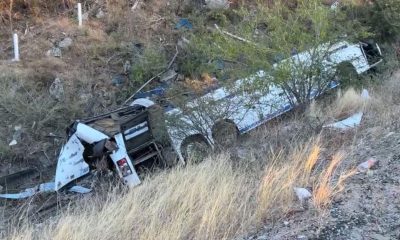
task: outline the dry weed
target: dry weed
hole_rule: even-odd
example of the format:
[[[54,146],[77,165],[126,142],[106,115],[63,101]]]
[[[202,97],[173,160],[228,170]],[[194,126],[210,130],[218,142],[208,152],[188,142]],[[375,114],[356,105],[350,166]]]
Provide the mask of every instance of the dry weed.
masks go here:
[[[224,154],[210,157],[200,164],[173,169],[148,178],[139,186],[125,194],[112,192],[104,202],[94,198],[87,201],[59,216],[56,222],[43,224],[41,228],[25,225],[25,229],[15,230],[14,239],[30,239],[40,235],[40,239],[184,239],[229,239],[244,235],[252,229],[268,221],[274,221],[281,218],[296,205],[293,188],[299,186],[313,186],[312,179],[319,179],[326,185],[333,185],[332,181],[336,167],[343,158],[338,158],[322,172],[315,169],[321,150],[316,141],[310,141],[306,146],[293,148],[293,152],[288,155],[281,151],[269,158],[263,173],[247,171],[248,169],[233,164],[228,155]],[[322,201],[332,197],[338,187],[329,192],[326,196],[317,191]],[[336,185],[344,184],[341,179]],[[311,175],[320,176],[324,177],[310,177]]]
[[[361,93],[356,91],[352,88],[348,88],[342,95],[341,91],[338,91],[338,94],[337,99],[333,107],[334,107],[333,112],[333,117],[336,119],[342,119],[361,110],[365,107],[366,101],[361,95]]]

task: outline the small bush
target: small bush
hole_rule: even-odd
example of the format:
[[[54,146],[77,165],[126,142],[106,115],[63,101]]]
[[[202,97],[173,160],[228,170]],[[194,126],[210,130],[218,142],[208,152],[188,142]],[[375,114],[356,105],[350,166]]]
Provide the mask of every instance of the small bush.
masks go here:
[[[133,62],[131,77],[134,85],[141,85],[146,81],[162,71],[166,68],[168,63],[166,58],[165,53],[162,49],[154,47],[149,47],[143,50],[143,54],[138,54],[134,57]]]
[[[62,102],[58,102],[51,97],[47,91],[39,90],[23,81],[27,76],[18,75],[21,73],[13,71],[4,71],[0,73],[0,141],[3,145],[0,149],[0,160],[6,159],[4,155],[19,156],[22,158],[29,158],[32,153],[45,148],[47,139],[44,137],[51,132],[56,133],[63,133],[65,128],[70,124],[73,119],[82,114],[81,110],[78,106],[78,102],[72,103],[67,98]],[[8,145],[14,132],[14,126],[21,125],[23,135],[17,146],[13,147],[12,152],[9,148]]]

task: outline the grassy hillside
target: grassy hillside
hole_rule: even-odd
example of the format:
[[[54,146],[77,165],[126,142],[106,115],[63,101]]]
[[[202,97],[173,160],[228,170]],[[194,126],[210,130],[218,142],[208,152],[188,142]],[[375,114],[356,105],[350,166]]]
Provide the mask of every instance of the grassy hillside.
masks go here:
[[[252,239],[295,239],[305,234],[307,238],[326,239],[373,239],[372,234],[382,234],[397,240],[400,233],[395,223],[400,215],[396,207],[399,194],[396,190],[399,148],[400,80],[398,56],[394,56],[399,47],[396,15],[381,15],[396,8],[366,8],[361,0],[346,17],[359,20],[379,39],[391,38],[382,45],[386,56],[385,63],[369,75],[354,81],[355,85],[330,93],[318,102],[314,102],[304,111],[294,112],[277,119],[242,137],[236,145],[228,149],[214,151],[202,163],[151,172],[144,179],[143,184],[131,190],[111,182],[94,188],[94,193],[77,199],[66,194],[37,196],[26,201],[16,202],[0,201],[0,237],[7,239]],[[207,32],[216,22],[228,30],[234,30],[240,15],[240,2],[250,9],[255,6],[254,1],[233,1],[231,9],[213,10],[204,8],[200,1],[137,1],[113,0],[83,1],[84,11],[88,15],[82,28],[77,27],[75,0],[54,0],[40,1],[6,0],[0,3],[0,177],[30,167],[44,171],[38,178],[23,183],[29,186],[34,182],[50,180],[54,173],[45,166],[54,166],[65,134],[65,127],[73,120],[96,114],[118,106],[145,81],[165,68],[176,53],[176,45],[187,45],[190,30],[174,28],[181,18],[188,18],[195,27]],[[211,77],[197,76],[190,71],[197,68],[199,61],[209,63],[209,59],[201,59],[200,48],[195,52],[181,51],[171,68],[178,71],[180,80],[201,84]],[[324,124],[345,118],[360,110],[365,113],[360,127],[344,132],[321,128]],[[364,174],[356,174],[355,166],[371,157],[379,157],[386,166]],[[21,62],[12,62],[12,34],[15,30],[20,36]],[[388,216],[383,207],[378,208],[370,207],[378,199],[390,202],[390,223],[380,222],[380,214]],[[339,238],[330,226],[359,230],[362,238],[348,238],[344,229]],[[295,187],[307,188],[313,196],[307,201],[299,201],[294,191]],[[63,91],[61,98],[49,93],[57,77],[62,80]],[[61,49],[61,56],[52,56],[52,50],[69,37],[72,41],[71,45]],[[9,146],[18,126],[23,128],[17,145]],[[344,225],[344,215],[332,211],[340,208],[356,223]],[[367,101],[360,97],[361,88],[369,89],[371,98]],[[40,215],[53,200],[55,204],[48,215]],[[294,9],[297,1],[284,1]],[[122,84],[115,84],[115,76],[122,78]],[[354,221],[353,214],[365,217]],[[343,202],[354,204],[342,209]],[[265,25],[254,27],[265,31]],[[382,30],[390,28],[389,36]],[[393,19],[381,23],[378,19]],[[274,1],[261,1],[268,5]],[[377,223],[381,230],[375,232]],[[61,199],[67,203],[61,207]]]
[[[399,113],[398,101],[400,77],[398,73],[388,79],[380,79],[382,85],[370,88],[371,99],[366,102],[352,89],[339,96],[330,104],[316,104],[311,107],[306,117],[293,116],[285,121],[262,128],[248,136],[238,146],[219,154],[214,154],[199,164],[163,171],[147,178],[142,185],[127,192],[123,192],[111,190],[106,196],[88,196],[71,208],[60,212],[53,218],[41,224],[31,224],[22,220],[17,228],[11,227],[12,239],[131,239],[229,239],[247,236],[260,230],[263,225],[273,226],[294,216],[313,219],[325,219],[332,203],[352,186],[346,186],[346,182],[354,177],[356,165],[365,159],[356,158],[352,153],[363,149],[364,134],[379,125],[382,130],[378,135],[398,129],[397,117]],[[312,118],[318,118],[321,123],[331,121],[337,116],[345,116],[362,109],[366,114],[359,128],[342,133],[334,130],[311,130],[309,124]],[[293,187],[308,187],[312,193],[311,199],[301,203],[293,192]]]

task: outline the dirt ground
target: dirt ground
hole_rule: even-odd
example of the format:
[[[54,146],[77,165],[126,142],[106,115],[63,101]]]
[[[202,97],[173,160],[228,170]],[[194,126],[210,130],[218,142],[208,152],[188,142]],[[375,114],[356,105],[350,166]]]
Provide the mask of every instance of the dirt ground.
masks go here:
[[[387,103],[382,110],[382,106],[367,108],[362,123],[358,128],[346,132],[328,131],[322,134],[322,140],[331,144],[330,153],[340,150],[346,152],[346,158],[342,164],[344,168],[350,169],[373,157],[380,162],[371,170],[366,173],[359,173],[347,179],[345,189],[334,198],[331,206],[322,213],[313,207],[310,203],[308,208],[292,212],[281,218],[278,222],[272,223],[267,222],[263,228],[243,239],[311,239],[366,240],[372,239],[379,240],[400,239],[400,177],[398,173],[400,169],[400,125],[396,117],[400,110],[400,105]],[[96,174],[83,181],[83,185],[93,188],[94,192],[88,195],[81,195],[66,193],[38,195],[25,201],[0,201],[0,232],[4,233],[11,224],[18,224],[22,218],[29,218],[38,223],[55,215],[64,207],[84,199],[92,194],[102,194],[110,182],[111,176],[97,178]],[[295,134],[302,132],[312,135],[312,130],[308,128],[285,131],[285,129],[292,129],[298,127],[297,120],[289,117],[276,125],[270,124],[260,131],[268,131],[268,128],[281,131],[288,139],[295,138]],[[18,179],[14,187],[20,189],[41,183],[46,179],[50,179],[54,169],[47,169],[48,176],[43,176],[34,171],[23,178]],[[262,150],[267,142],[259,140],[255,135],[251,134],[240,138],[239,148],[246,149],[246,146]],[[394,77],[400,81],[400,72],[397,72]],[[277,136],[269,140],[283,139]],[[285,146],[284,142],[274,144]],[[375,95],[382,94],[376,91]]]
[[[348,155],[343,164],[350,168],[373,157],[380,162],[366,173],[357,173],[346,181],[345,189],[333,199],[332,205],[321,216],[312,207],[284,218],[275,225],[268,224],[259,232],[246,239],[315,239],[323,240],[327,239],[344,240],[381,240],[400,239],[400,177],[399,173],[400,165],[400,135],[399,122],[395,119],[389,124],[381,124],[376,119],[382,117],[373,110],[366,112],[362,124],[359,129],[352,133],[352,140],[343,149]],[[391,106],[380,106],[390,112],[395,113],[399,110],[398,104]],[[398,80],[399,72],[395,76]]]

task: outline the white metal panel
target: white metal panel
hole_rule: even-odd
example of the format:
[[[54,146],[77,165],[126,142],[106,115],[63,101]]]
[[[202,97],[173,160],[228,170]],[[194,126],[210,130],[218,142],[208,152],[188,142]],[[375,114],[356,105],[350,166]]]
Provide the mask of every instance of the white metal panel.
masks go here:
[[[100,141],[104,139],[108,139],[109,137],[103,133],[82,123],[78,123],[77,126],[77,128],[75,134],[78,138],[90,144]]]
[[[67,142],[62,149],[59,157],[56,171],[55,182],[55,189],[56,191],[60,189],[64,186],[72,181],[89,173],[89,168],[88,164],[84,161],[83,156],[84,148],[77,136],[74,133]]]
[[[114,151],[113,152],[110,156],[116,167],[116,169],[120,177],[124,179],[124,181],[129,187],[133,187],[139,185],[141,182],[138,175],[137,174],[132,162],[126,150],[126,149],[123,137],[121,133],[118,134],[114,136],[114,137],[118,146],[118,149]],[[123,159],[125,158],[128,163],[129,167],[131,168],[132,174],[129,175],[124,177],[123,176],[118,166],[117,161]]]

